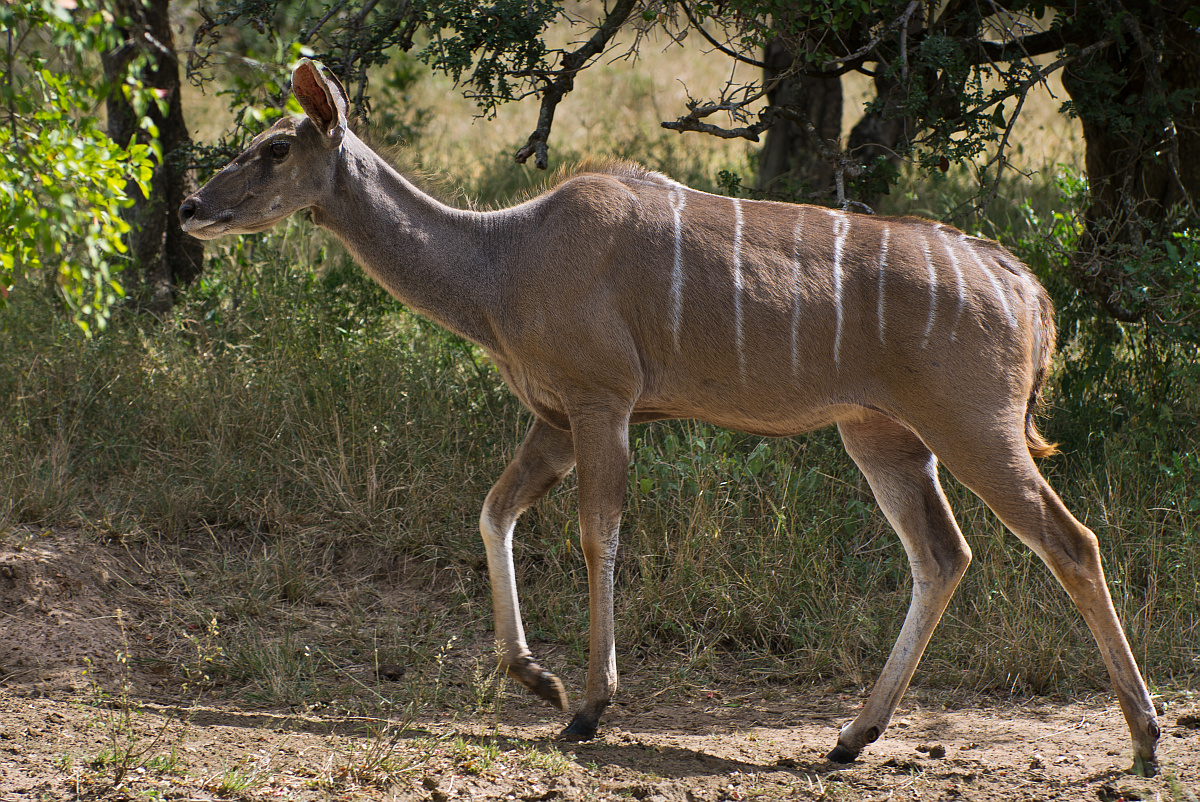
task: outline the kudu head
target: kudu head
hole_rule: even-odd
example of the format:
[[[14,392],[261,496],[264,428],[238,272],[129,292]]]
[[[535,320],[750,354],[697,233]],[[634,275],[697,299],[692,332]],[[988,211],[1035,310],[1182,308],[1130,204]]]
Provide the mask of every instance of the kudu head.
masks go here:
[[[334,178],[338,154],[345,136],[348,105],[346,93],[336,78],[324,75],[317,64],[303,58],[292,74],[293,93],[308,115],[302,119],[286,117],[252,140],[248,148],[199,190],[182,203],[179,212],[182,230],[200,239],[212,239],[222,235],[256,233],[267,229],[299,210],[313,206],[329,188]]]

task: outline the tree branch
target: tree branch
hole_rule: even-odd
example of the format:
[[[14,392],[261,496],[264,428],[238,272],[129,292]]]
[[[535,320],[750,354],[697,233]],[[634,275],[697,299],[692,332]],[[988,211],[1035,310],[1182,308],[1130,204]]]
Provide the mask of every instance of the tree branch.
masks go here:
[[[982,196],[959,205],[947,218],[952,222],[963,216],[977,212],[983,212],[998,195],[1000,187],[1000,180],[1005,168],[1011,166],[1005,154],[1013,130],[1029,91],[1037,81],[1023,83],[1024,89],[1018,95],[1017,104],[1006,126],[995,153],[980,170],[981,186],[987,179],[987,172],[995,165],[996,171],[987,190]]]
[[[826,61],[822,65],[823,71],[817,74],[822,75],[829,74],[828,69],[837,64],[845,65],[854,62],[865,62],[884,37],[902,26],[906,26],[911,16],[920,6],[919,0],[912,0],[903,13],[878,34],[866,45],[853,53],[843,57]]]
[[[523,165],[531,155],[535,156],[535,166],[544,171],[548,166],[548,141],[557,105],[573,88],[575,75],[586,66],[588,61],[603,50],[630,15],[635,5],[635,0],[619,0],[589,40],[578,49],[563,56],[562,65],[557,78],[549,83],[543,92],[537,127],[530,135],[526,144],[517,151],[514,159]]]
[[[997,42],[978,40],[975,55],[971,63],[978,64],[993,62],[1008,62],[1022,57],[1026,58],[1058,52],[1072,44],[1081,44],[1077,40],[1064,37],[1061,30],[1052,30],[1029,35],[1004,42]]]
[[[1043,82],[1046,77],[1073,62],[1086,57],[1097,51],[1113,45],[1115,40],[1106,38],[1081,49],[1074,53],[1061,57],[1049,65],[1035,72],[1030,78],[1013,88],[990,98],[987,102],[972,110],[974,113],[978,113],[1011,97],[1025,94],[1033,85]]]
[[[665,121],[660,124],[668,130],[701,132],[722,138],[743,138],[754,142],[781,117],[796,122],[806,129],[812,137],[816,137],[815,129],[807,118],[797,119],[794,112],[789,113],[772,105],[759,114],[757,122],[746,126],[726,128],[702,122],[704,118],[721,111],[727,112],[736,119],[746,117],[743,108],[765,96],[781,80],[794,76],[831,78],[861,67],[887,35],[902,27],[906,29],[910,19],[920,6],[919,0],[911,0],[903,13],[890,23],[863,47],[845,56],[824,61],[820,69],[808,70],[801,68],[799,58],[794,59],[791,66],[777,75],[770,84],[740,100],[735,100],[724,94],[717,102],[702,104],[694,101],[688,102],[689,113],[673,121]],[[681,3],[691,24],[698,29],[709,43],[730,57],[765,69],[767,64],[749,60],[720,45],[700,27],[685,3]],[[837,154],[821,141],[817,147],[837,164]]]
[[[773,125],[779,112],[777,107],[769,106],[758,114],[758,122],[739,128],[723,128],[700,121],[713,114],[724,111],[736,120],[747,119],[744,107],[761,99],[774,89],[787,73],[783,73],[754,93],[749,86],[742,86],[740,90],[744,98],[736,101],[731,94],[727,94],[728,84],[717,102],[701,104],[698,100],[688,100],[689,113],[673,122],[665,121],[660,124],[663,128],[679,132],[690,131],[705,133],[722,138],[744,138],[754,142],[759,141],[759,135]]]
[[[996,172],[986,193],[977,199],[965,201],[953,210],[949,216],[951,220],[986,209],[998,194],[1000,178],[1004,170],[1009,164],[1005,155],[1012,132],[1030,90],[1036,85],[1045,81],[1046,77],[1070,63],[1115,43],[1113,39],[1105,39],[1095,43],[1075,53],[1061,58],[1042,69],[1035,71],[1033,75],[1010,90],[990,99],[982,105],[971,111],[976,114],[1002,101],[1014,96],[1018,97],[1017,105],[1009,119],[995,153],[980,170],[986,181],[986,172],[995,164]]]
[[[339,1],[331,6],[319,21],[299,34],[297,40],[299,44],[304,45],[308,43],[317,32],[339,11],[344,7],[346,0],[337,0]]]
[[[700,22],[695,19],[689,6],[684,0],[679,0],[679,4],[682,8],[690,24],[716,49],[729,57],[741,62],[760,69],[767,69],[767,65],[763,62],[742,55],[721,44],[704,29]]]

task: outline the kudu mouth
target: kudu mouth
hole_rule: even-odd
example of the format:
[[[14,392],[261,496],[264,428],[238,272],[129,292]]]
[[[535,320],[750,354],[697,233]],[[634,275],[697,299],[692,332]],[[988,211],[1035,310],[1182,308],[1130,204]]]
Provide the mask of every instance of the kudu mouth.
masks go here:
[[[181,228],[185,233],[202,240],[212,239],[228,233],[237,234],[247,234],[256,233],[269,229],[287,217],[287,215],[277,216],[248,225],[235,225],[236,209],[229,209],[210,215],[197,198],[193,197],[185,200],[178,210]]]
[[[199,200],[194,196],[185,200],[181,205],[178,211],[181,228],[184,232],[200,239],[208,239],[221,235],[230,229],[230,224],[234,216],[233,210],[226,210],[213,216],[208,215]]]

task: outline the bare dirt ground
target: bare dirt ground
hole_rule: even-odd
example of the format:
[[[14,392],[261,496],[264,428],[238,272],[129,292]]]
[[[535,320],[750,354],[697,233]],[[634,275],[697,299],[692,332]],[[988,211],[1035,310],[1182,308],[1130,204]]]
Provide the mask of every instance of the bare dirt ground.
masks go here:
[[[0,800],[123,799],[342,799],[657,800],[811,799],[816,800],[1196,800],[1200,781],[1200,701],[1185,688],[1162,693],[1161,776],[1147,780],[1128,775],[1128,734],[1111,694],[1080,700],[993,700],[918,688],[911,690],[887,733],[852,766],[831,765],[823,756],[862,702],[861,694],[728,683],[665,693],[648,670],[627,675],[620,699],[606,715],[602,738],[581,745],[554,740],[564,717],[519,694],[500,694],[491,714],[449,703],[422,706],[391,716],[261,708],[182,681],[176,650],[159,635],[164,603],[155,595],[160,583],[128,548],[95,545],[75,532],[0,541]]]

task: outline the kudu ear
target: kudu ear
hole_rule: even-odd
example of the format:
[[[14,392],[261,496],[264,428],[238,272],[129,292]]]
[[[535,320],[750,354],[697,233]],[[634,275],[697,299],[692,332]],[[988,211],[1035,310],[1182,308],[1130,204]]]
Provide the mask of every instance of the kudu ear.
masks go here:
[[[294,95],[311,120],[332,145],[340,141],[346,130],[348,111],[348,100],[344,89],[338,80],[330,74],[325,74],[317,64],[304,57],[292,72],[292,87]]]

